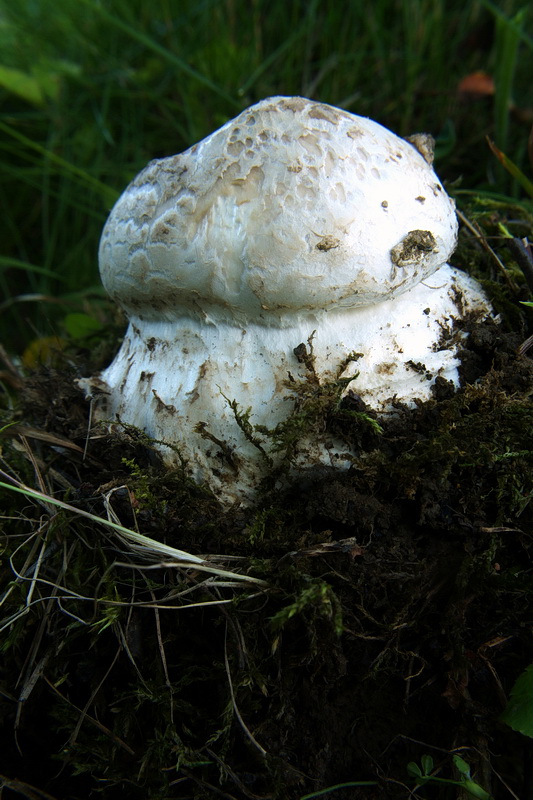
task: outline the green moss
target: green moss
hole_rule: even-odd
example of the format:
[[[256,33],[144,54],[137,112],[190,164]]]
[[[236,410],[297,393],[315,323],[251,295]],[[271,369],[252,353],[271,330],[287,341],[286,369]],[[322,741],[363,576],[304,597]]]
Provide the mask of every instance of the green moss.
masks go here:
[[[338,637],[343,633],[342,610],[341,604],[330,585],[324,581],[313,579],[309,579],[295,595],[293,600],[287,605],[282,608],[272,617],[271,622],[272,629],[280,633],[295,616],[304,616],[311,632],[314,618],[318,616],[325,619],[331,623],[333,630]],[[316,636],[311,636],[314,646],[318,648],[319,642]]]

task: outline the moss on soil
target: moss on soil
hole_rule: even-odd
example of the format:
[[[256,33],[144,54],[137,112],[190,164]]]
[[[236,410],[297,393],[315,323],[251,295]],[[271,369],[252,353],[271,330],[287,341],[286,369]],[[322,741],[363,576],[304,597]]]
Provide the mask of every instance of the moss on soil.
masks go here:
[[[450,797],[448,787],[414,789],[406,765],[430,753],[443,777],[454,778],[451,754],[460,752],[481,784],[496,798],[532,797],[529,742],[499,721],[509,691],[519,673],[533,661],[530,602],[533,586],[530,555],[533,538],[532,352],[518,353],[527,332],[511,324],[473,324],[462,359],[465,387],[455,395],[444,381],[436,386],[435,399],[410,410],[400,407],[377,428],[355,393],[324,406],[323,423],[359,450],[351,471],[295,474],[284,491],[266,493],[257,508],[222,511],[215,497],[188,479],[187,470],[164,471],[149,440],[139,431],[118,425],[89,428],[89,409],[67,364],[35,372],[18,387],[14,412],[4,405],[1,443],[2,469],[25,483],[102,517],[111,514],[126,526],[192,554],[219,554],[220,565],[266,580],[267,587],[221,583],[201,572],[143,562],[100,525],[39,501],[1,489],[5,551],[2,565],[3,619],[13,618],[3,631],[0,775],[4,775],[5,796],[72,798],[266,798],[292,800],[346,781],[376,781],[375,785],[345,788],[330,794],[339,800],[365,798]]]

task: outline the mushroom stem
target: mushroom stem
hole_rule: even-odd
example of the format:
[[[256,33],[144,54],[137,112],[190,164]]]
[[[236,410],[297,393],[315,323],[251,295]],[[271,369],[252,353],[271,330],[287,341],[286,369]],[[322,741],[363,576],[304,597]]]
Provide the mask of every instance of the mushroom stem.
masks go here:
[[[485,299],[471,278],[446,265],[425,281],[397,298],[373,306],[314,314],[293,314],[283,328],[256,324],[238,325],[207,323],[188,316],[170,320],[142,320],[132,316],[123,348],[98,383],[109,393],[100,415],[127,421],[163,444],[162,453],[168,463],[176,462],[176,449],[187,462],[195,481],[209,483],[224,503],[252,499],[262,478],[280,458],[263,430],[273,431],[292,411],[290,384],[310,378],[310,352],[307,343],[312,336],[313,373],[322,384],[354,377],[345,390],[353,390],[382,414],[390,412],[396,399],[411,405],[417,399],[429,399],[437,375],[459,385],[457,350],[465,334],[453,328],[455,318],[486,313]],[[339,454],[338,442],[312,441],[304,436],[300,442],[301,464],[348,467],[353,459]],[[244,430],[242,414],[249,428]]]

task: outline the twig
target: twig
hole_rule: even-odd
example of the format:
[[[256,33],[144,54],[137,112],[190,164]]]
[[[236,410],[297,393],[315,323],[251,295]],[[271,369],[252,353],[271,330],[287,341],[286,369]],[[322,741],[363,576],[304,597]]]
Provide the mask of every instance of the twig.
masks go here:
[[[85,713],[84,719],[90,722],[113,741],[117,745],[124,750],[131,756],[135,756],[135,751],[121,739],[105,726],[100,721]],[[47,677],[43,674],[43,678],[47,684],[53,691],[57,695],[65,702],[81,714],[83,714],[82,710],[61,693]]]
[[[510,276],[505,266],[495,251],[491,248],[482,232],[476,224],[470,222],[460,210],[456,210],[457,215],[463,224],[479,242],[485,251],[488,252],[498,266],[509,288],[515,295],[518,294],[518,288],[513,280]]]
[[[3,775],[0,775],[0,789],[5,788],[24,796],[29,800],[57,800],[57,798],[42,790],[18,779],[11,779]]]
[[[86,718],[91,719],[87,713],[88,709],[94,700],[99,691],[115,665],[117,661],[121,651],[119,647],[108,668],[90,696],[80,714],[80,716],[74,730],[68,739],[67,746],[72,747],[75,743],[83,722]],[[51,685],[49,681],[46,682]]]
[[[224,660],[229,686],[231,699],[235,715],[243,731],[264,759],[268,755],[266,750],[259,744],[247,726],[242,717],[238,708],[235,697],[229,663],[227,649],[227,624],[226,627],[226,633],[224,647]]]

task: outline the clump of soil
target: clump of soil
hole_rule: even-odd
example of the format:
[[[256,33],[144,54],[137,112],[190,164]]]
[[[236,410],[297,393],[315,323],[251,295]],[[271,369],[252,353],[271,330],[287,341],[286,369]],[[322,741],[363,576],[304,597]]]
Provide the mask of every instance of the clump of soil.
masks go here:
[[[7,624],[0,678],[5,697],[0,718],[3,746],[0,761],[6,797],[201,798],[213,797],[293,800],[346,783],[328,794],[340,800],[359,798],[449,797],[446,783],[417,788],[406,767],[431,754],[439,777],[458,780],[451,757],[459,753],[470,765],[475,781],[495,798],[533,797],[528,741],[498,720],[515,679],[533,660],[529,599],[531,594],[533,428],[531,424],[533,369],[530,353],[519,354],[520,339],[494,323],[473,324],[462,359],[465,387],[456,393],[437,382],[435,400],[381,419],[382,433],[364,417],[339,413],[332,423],[360,447],[351,471],[298,474],[283,493],[268,492],[255,509],[222,511],[215,497],[189,480],[186,470],[164,471],[148,439],[138,431],[120,425],[89,427],[89,408],[67,369],[42,371],[24,381],[16,425],[3,429],[3,470],[19,480],[84,511],[108,518],[191,554],[216,554],[221,567],[263,580],[264,585],[219,579],[201,571],[142,561],[100,525],[37,499],[3,490],[9,557],[2,566]]]

